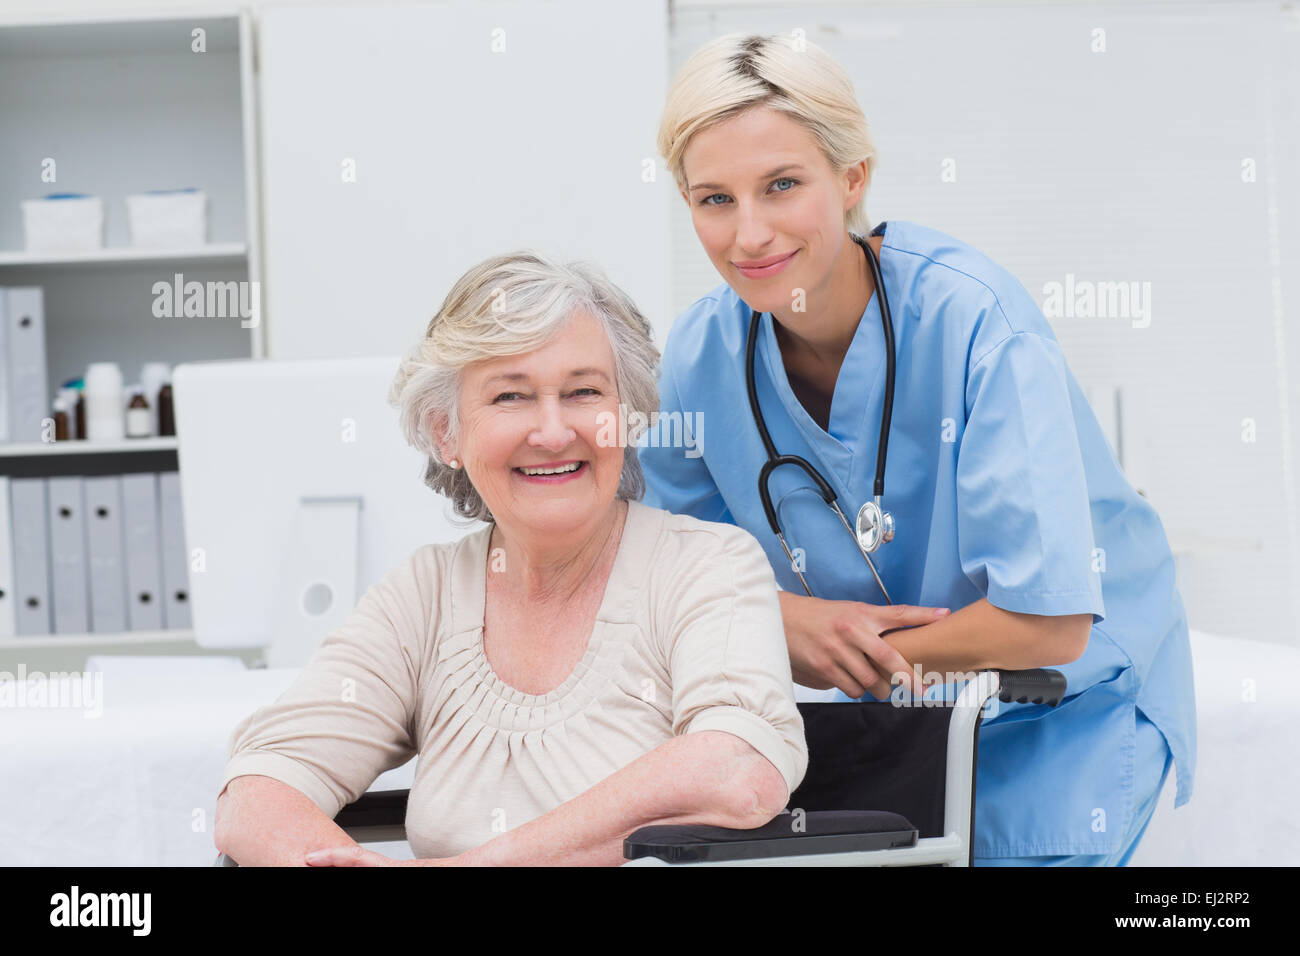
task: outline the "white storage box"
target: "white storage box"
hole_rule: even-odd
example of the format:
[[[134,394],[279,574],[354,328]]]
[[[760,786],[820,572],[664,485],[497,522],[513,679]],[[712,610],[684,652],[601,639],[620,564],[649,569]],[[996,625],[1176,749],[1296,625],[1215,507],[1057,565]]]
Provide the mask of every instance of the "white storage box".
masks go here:
[[[132,245],[139,247],[192,247],[205,245],[207,241],[206,194],[196,188],[127,195],[126,200],[128,221]]]
[[[104,205],[100,198],[75,194],[55,195],[41,199],[21,201],[26,249],[30,251],[83,251],[103,248],[104,230]]]

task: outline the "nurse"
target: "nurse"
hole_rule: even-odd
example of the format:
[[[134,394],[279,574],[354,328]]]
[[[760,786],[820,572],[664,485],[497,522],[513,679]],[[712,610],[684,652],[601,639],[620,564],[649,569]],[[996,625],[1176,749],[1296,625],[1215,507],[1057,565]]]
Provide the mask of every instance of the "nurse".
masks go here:
[[[1125,865],[1138,844],[1172,764],[1179,807],[1191,796],[1195,757],[1195,716],[1188,628],[1166,536],[1154,509],[1126,482],[1041,310],[1015,277],[968,244],[923,225],[891,220],[870,229],[863,201],[876,160],[865,120],[843,68],[813,44],[780,37],[727,36],[700,48],[678,73],[662,117],[658,145],[688,207],[701,245],[724,281],[678,316],[666,343],[661,370],[661,431],[641,441],[648,504],[746,528],[764,547],[777,576],[794,678],[808,687],[839,690],[838,700],[884,698],[899,671],[951,675],[987,668],[1057,667],[1069,681],[1060,706],[1005,704],[980,727],[973,850],[978,865]],[[748,402],[745,356],[752,314],[759,312],[754,373],[756,396],[778,454],[804,456],[828,481],[851,525],[860,505],[872,499],[885,390],[885,332],[864,241],[877,254],[892,315],[896,376],[882,505],[896,520],[896,537],[871,555],[891,605],[853,539],[801,469],[785,466],[771,472],[770,490],[791,557],[770,529],[759,498],[758,475],[767,455]]]

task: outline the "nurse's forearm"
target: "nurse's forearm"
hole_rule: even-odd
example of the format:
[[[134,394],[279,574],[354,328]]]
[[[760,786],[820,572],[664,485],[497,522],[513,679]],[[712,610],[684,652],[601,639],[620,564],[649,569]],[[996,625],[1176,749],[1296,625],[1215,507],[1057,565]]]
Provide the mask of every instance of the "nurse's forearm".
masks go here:
[[[905,659],[924,673],[962,672],[987,669],[1024,669],[1062,665],[1078,659],[1086,648],[1093,615],[1042,616],[1007,611],[980,600],[935,622],[886,634],[883,638],[901,653]]]

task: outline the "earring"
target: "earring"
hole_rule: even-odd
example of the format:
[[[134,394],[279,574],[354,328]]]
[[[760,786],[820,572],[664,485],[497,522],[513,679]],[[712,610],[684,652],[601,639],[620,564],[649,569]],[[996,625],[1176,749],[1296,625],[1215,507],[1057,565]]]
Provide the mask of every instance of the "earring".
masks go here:
[[[453,458],[448,461],[448,465],[454,470],[460,468],[460,463],[457,459]]]

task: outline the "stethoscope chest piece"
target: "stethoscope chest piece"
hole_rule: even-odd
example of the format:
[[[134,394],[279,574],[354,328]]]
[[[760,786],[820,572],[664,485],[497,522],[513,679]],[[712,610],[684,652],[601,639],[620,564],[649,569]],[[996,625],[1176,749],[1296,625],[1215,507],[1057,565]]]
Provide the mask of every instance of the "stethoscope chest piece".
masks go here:
[[[894,537],[895,528],[893,516],[888,512],[883,512],[877,499],[863,503],[856,516],[856,536],[860,547],[866,554],[874,553],[884,543],[891,541]]]

